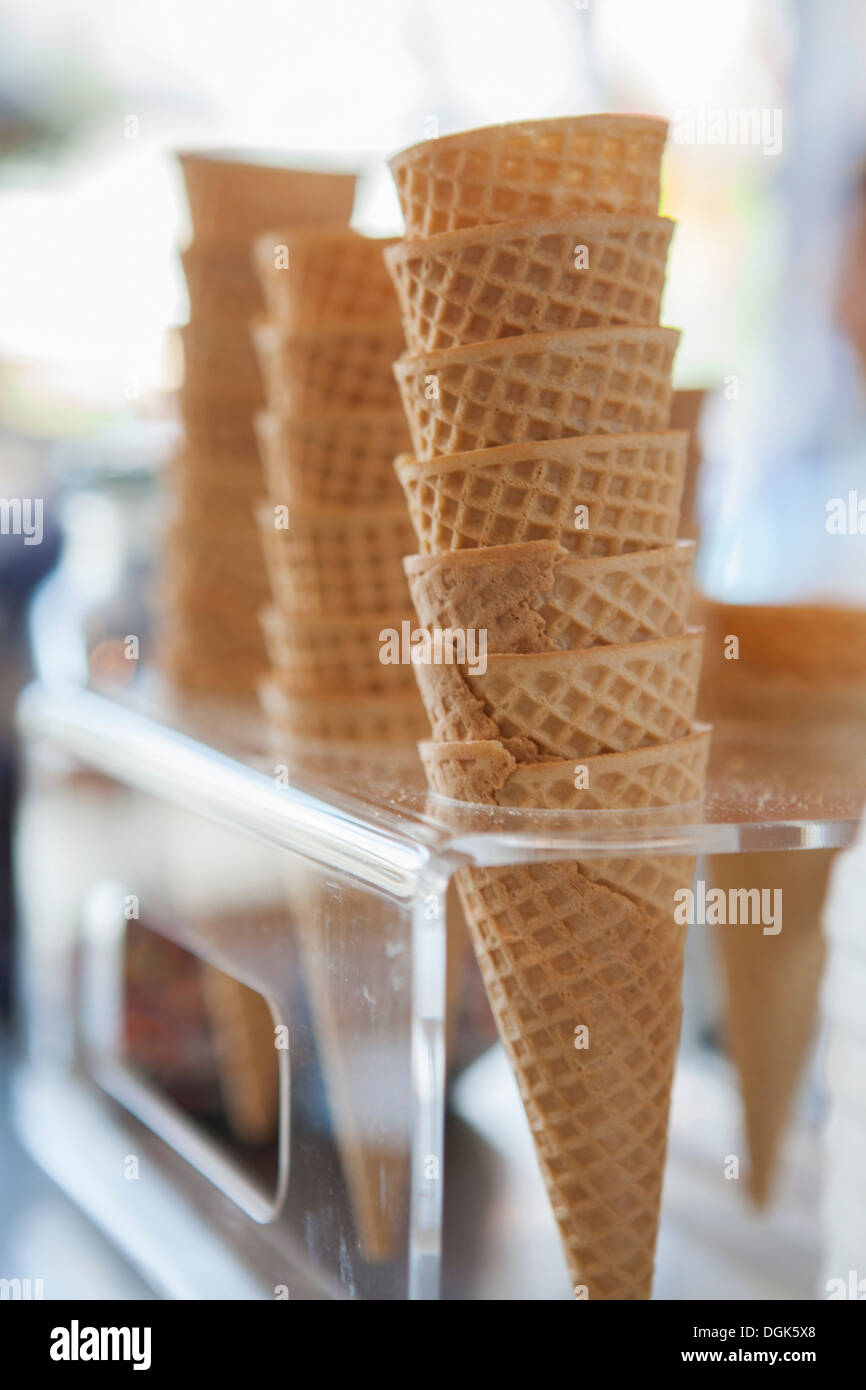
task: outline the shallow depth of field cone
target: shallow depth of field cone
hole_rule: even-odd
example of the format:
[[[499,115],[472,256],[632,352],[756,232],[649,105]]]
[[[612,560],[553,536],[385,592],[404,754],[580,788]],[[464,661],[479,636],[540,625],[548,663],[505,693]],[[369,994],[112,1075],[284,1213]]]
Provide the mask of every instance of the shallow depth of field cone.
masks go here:
[[[355,175],[290,168],[272,161],[265,151],[245,157],[243,152],[204,150],[178,154],[186,190],[195,241],[199,244],[231,244],[244,248],[248,257],[251,240],[275,224],[287,226],[349,221],[355,194]]]
[[[253,260],[266,302],[269,317],[290,333],[316,328],[343,327],[352,323],[398,322],[399,306],[383,261],[383,253],[396,239],[365,237],[349,227],[339,225],[268,232],[254,242]]]
[[[707,887],[730,890],[755,888],[782,891],[782,929],[776,935],[764,935],[762,925],[727,925],[714,928],[726,984],[726,1032],[731,1054],[739,1076],[749,1157],[749,1192],[761,1206],[770,1199],[780,1154],[814,1034],[825,949],[819,920],[834,850],[812,850],[798,852],[767,852],[711,856],[707,870]]]
[[[416,355],[404,354],[393,364],[417,459],[424,460],[437,456],[527,441],[560,439],[575,435],[656,431],[667,429],[670,412],[673,362],[680,335],[677,329],[655,327],[610,327],[531,335]]]
[[[554,541],[581,556],[605,556],[671,545],[676,538],[688,440],[684,431],[646,434],[597,435],[487,449],[420,462],[409,454],[396,458],[395,465],[422,554],[543,540]]]
[[[276,1137],[279,1099],[278,1071],[273,1020],[268,1005],[261,995],[216,968],[203,966],[203,985],[220,1066],[220,1082],[231,1129],[242,1141],[252,1144],[267,1143]]]
[[[427,731],[427,720],[416,690],[383,694],[298,695],[286,687],[279,678],[279,673],[273,673],[259,685],[261,703],[267,717],[273,725],[275,737],[285,739],[288,747],[311,739],[335,742],[375,744],[415,744]]]
[[[698,802],[704,793],[711,732],[708,727],[696,725],[681,739],[620,753],[597,755],[584,760],[585,778],[576,779],[573,759],[520,763],[509,749],[508,741],[422,742],[418,747],[430,788],[438,794],[455,800],[528,809],[606,811],[614,809],[637,810]]]
[[[701,656],[701,631],[690,631],[680,636],[624,646],[597,647],[579,651],[489,655],[485,671],[445,664],[417,663],[414,671],[436,741],[507,739],[522,747],[517,760],[528,763],[545,758],[579,758],[605,752],[617,752],[683,737],[689,730],[694,713]]]
[[[407,237],[423,237],[460,228],[578,212],[655,215],[658,209],[661,159],[667,132],[667,122],[652,118],[621,115],[594,115],[522,122],[488,127],[432,139],[400,152],[389,161],[401,204]]]
[[[414,675],[410,664],[383,663],[380,659],[382,631],[400,632],[405,613],[366,614],[353,618],[312,617],[270,606],[259,615],[272,665],[279,670],[287,687],[301,694],[364,692],[368,693],[415,689]]]
[[[260,412],[254,420],[264,474],[270,494],[275,502],[301,499],[309,505],[344,506],[379,504],[397,507],[402,497],[393,466],[394,456],[410,446],[404,413],[397,407],[390,411],[354,410],[312,418],[285,417],[269,411]]]
[[[513,225],[505,224],[474,228],[396,245],[384,255],[399,298],[409,352],[419,353],[526,334],[615,325],[649,325],[658,323],[668,250],[674,223],[664,218],[574,216]]]
[[[399,325],[370,323],[341,328],[310,329],[287,336],[279,325],[266,318],[254,322],[251,330],[260,365],[269,407],[289,416],[317,416],[362,408],[388,410],[398,409],[399,399],[394,383],[392,363],[404,346],[403,330]]]
[[[223,456],[231,452],[246,463],[253,463],[259,458],[253,423],[253,414],[258,404],[260,392],[252,399],[221,395],[213,390],[210,383],[206,383],[199,389],[193,389],[188,380],[176,399],[187,443],[191,449],[202,455],[212,452]]]
[[[405,1243],[409,1181],[409,1119],[411,1104],[408,1066],[403,1069],[400,1040],[408,1023],[406,1012],[405,952],[388,956],[390,917],[380,898],[344,883],[339,909],[332,903],[322,881],[310,874],[296,920],[302,965],[336,1144],[349,1193],[351,1207],[364,1258],[378,1263],[398,1254]]]
[[[591,1299],[649,1299],[666,1149],[668,1111],[680,1028],[683,928],[655,918],[619,894],[588,880],[572,862],[459,870],[458,887],[500,1036],[515,1072],[574,1286],[584,1286]],[[587,1049],[576,1048],[576,1028],[588,1028]]]
[[[672,547],[603,558],[577,558],[553,541],[534,542],[405,558],[404,566],[419,623],[428,628],[485,631],[488,652],[534,652],[582,648],[602,644],[624,644],[677,635],[685,630],[691,588],[692,542],[681,542]]]
[[[288,529],[277,528],[273,509],[265,502],[257,512],[266,563],[275,596],[285,609],[332,618],[409,609],[408,589],[400,558],[411,547],[412,529],[403,507],[305,509],[290,507]]]
[[[229,331],[218,331],[214,323],[200,320],[183,327],[180,331],[183,344],[185,385],[195,394],[207,391],[226,399],[236,399],[250,410],[263,400],[263,386],[257,357],[250,338],[248,325],[228,325]]]
[[[250,262],[247,247],[212,245],[192,243],[180,253],[189,300],[191,323],[217,323],[223,333],[232,325],[241,332],[246,332],[249,319],[263,311],[264,305],[260,288]]]

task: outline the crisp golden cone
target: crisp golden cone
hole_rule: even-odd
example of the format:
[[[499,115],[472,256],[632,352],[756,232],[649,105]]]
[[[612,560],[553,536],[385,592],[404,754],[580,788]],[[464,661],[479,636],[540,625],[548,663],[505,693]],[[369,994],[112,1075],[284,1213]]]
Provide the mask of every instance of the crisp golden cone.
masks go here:
[[[397,459],[395,467],[407,501],[421,554],[552,539],[579,556],[601,556],[671,545],[676,536],[688,441],[684,431],[648,434],[601,435],[507,446],[420,462],[408,454]]]
[[[285,739],[287,747],[312,739],[346,743],[387,744],[415,743],[427,731],[423,707],[414,690],[405,693],[364,695],[297,695],[287,689],[275,672],[259,686],[262,705],[272,725],[276,739]]]
[[[531,121],[482,128],[430,140],[397,153],[389,162],[401,204],[407,237],[424,237],[465,227],[582,212],[651,215],[658,211],[660,167],[668,123],[654,118],[623,115],[595,115]]]
[[[517,761],[530,762],[545,758],[581,758],[604,752],[617,752],[683,737],[688,731],[694,714],[701,657],[701,631],[693,629],[679,636],[623,646],[598,647],[577,651],[489,655],[484,672],[448,664],[418,663],[414,668],[435,741],[508,739],[522,741]]]
[[[627,644],[684,633],[691,591],[692,542],[680,542],[671,547],[602,558],[577,558],[553,541],[535,541],[515,545],[449,552],[436,556],[409,556],[403,561],[412,599],[422,627],[484,632],[488,653],[519,653],[578,649],[601,644]]]
[[[397,408],[386,412],[360,409],[313,418],[286,417],[269,411],[260,412],[254,420],[267,487],[274,502],[304,499],[309,505],[346,506],[377,504],[396,506],[402,498],[392,463],[396,454],[410,446],[404,413]]]
[[[180,253],[188,293],[191,323],[216,323],[223,333],[231,323],[245,331],[250,318],[264,311],[261,289],[249,261],[248,249],[244,246],[224,246],[192,243]]]
[[[199,320],[188,324],[180,330],[183,343],[185,384],[194,395],[210,392],[224,399],[238,400],[238,409],[253,410],[263,399],[263,386],[257,357],[250,336],[248,323],[230,322],[218,331],[214,323]]]
[[[502,868],[466,868],[457,873],[458,888],[498,1029],[517,1079],[574,1286],[585,1288],[591,1299],[649,1299],[666,1148],[668,1110],[680,1028],[683,927],[652,916],[625,897],[585,877],[575,863],[541,863]],[[588,1048],[577,1048],[576,1029],[588,1028]]]
[[[379,659],[382,648],[381,632],[391,630],[400,633],[405,613],[387,613],[348,618],[310,617],[269,606],[260,616],[272,666],[279,670],[284,684],[296,694],[365,692],[370,693],[416,689],[411,665],[385,664]]]
[[[179,153],[178,158],[183,176],[196,244],[242,246],[248,256],[251,240],[275,224],[287,226],[349,221],[355,194],[355,175],[291,168],[269,160],[267,152],[220,151],[204,150]]]
[[[725,1032],[731,1055],[739,1075],[749,1156],[749,1193],[760,1206],[770,1199],[778,1168],[778,1160],[815,1030],[825,951],[819,919],[835,850],[815,850],[797,853],[755,853],[711,856],[707,868],[707,889],[753,889],[782,890],[782,930],[776,935],[764,935],[761,924],[717,926],[714,931],[722,960],[726,999]]]
[[[668,427],[672,389],[671,378],[679,331],[656,327],[609,327],[530,335],[399,358],[393,365],[417,459],[423,459],[526,441],[557,440],[576,435],[658,431]]]
[[[411,545],[412,531],[404,508],[302,509],[291,506],[288,529],[277,529],[273,508],[264,503],[258,510],[260,532],[272,588],[278,603],[286,610],[334,618],[408,610],[408,589],[400,558]]]
[[[527,334],[616,325],[648,325],[658,323],[673,222],[665,218],[571,216],[515,225],[508,223],[451,232],[425,239],[399,243],[384,254],[399,299],[409,352],[422,353]]]
[[[346,226],[334,225],[269,232],[255,240],[252,259],[264,294],[268,316],[287,333],[359,323],[399,323],[399,306],[382,258],[385,250],[394,244],[395,238],[369,238]]]
[[[220,970],[206,965],[202,967],[202,981],[219,1063],[221,1088],[230,1125],[237,1137],[246,1143],[256,1145],[267,1143],[276,1137],[279,1105],[278,1073],[273,1020],[268,1005],[262,996]]]
[[[465,802],[472,801],[524,809],[606,811],[614,809],[638,810],[697,802],[703,797],[711,732],[707,726],[696,725],[681,739],[619,753],[598,755],[581,760],[585,775],[576,787],[574,759],[519,763],[503,741],[461,742],[422,742],[418,747],[429,785],[438,795]]]
[[[359,408],[394,410],[399,405],[393,377],[392,362],[404,345],[402,328],[398,325],[358,324],[343,328],[309,330],[286,337],[279,325],[262,318],[252,325],[253,340],[257,351],[269,407],[289,416],[315,416],[338,413]]]

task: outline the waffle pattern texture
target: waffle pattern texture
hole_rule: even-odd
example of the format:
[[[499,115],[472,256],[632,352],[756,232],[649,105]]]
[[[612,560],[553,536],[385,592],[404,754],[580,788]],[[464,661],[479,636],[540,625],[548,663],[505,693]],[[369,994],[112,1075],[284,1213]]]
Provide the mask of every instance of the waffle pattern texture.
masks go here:
[[[476,635],[475,648],[439,645],[449,656],[414,669],[433,734],[418,747],[442,816],[460,817],[459,802],[539,811],[603,811],[617,816],[700,801],[705,785],[710,730],[694,723],[703,636],[688,626],[693,546],[677,539],[688,447],[687,433],[670,429],[672,367],[679,334],[658,324],[672,224],[657,215],[664,122],[624,116],[593,116],[495,127],[428,141],[391,160],[408,238],[384,254],[401,308],[408,349],[394,365],[413,448],[394,463],[418,543],[404,566],[418,620],[427,629]],[[457,875],[460,897],[497,1026],[515,1071],[577,1295],[608,1299],[650,1298],[671,1086],[679,1032],[683,931],[673,920],[674,892],[691,884],[695,861],[677,854],[635,854],[489,868],[466,866]],[[585,1049],[574,1042],[582,1024],[589,1030]]]

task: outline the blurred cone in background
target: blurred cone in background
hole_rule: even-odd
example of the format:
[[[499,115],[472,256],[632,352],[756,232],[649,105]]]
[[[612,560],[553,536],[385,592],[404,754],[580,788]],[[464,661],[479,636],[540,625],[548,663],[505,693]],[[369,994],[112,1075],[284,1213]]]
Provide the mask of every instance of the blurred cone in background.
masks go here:
[[[409,351],[394,364],[415,452],[396,461],[421,553],[405,561],[416,610],[427,629],[462,629],[486,636],[484,657],[425,663],[415,670],[434,736],[420,750],[431,789],[457,802],[629,811],[702,796],[709,735],[693,726],[702,634],[685,629],[692,552],[675,546],[688,436],[668,431],[676,331],[657,327],[671,225],[656,217],[664,122],[603,115],[468,131],[406,150],[390,161],[410,239],[385,256],[401,301]],[[637,856],[459,870],[456,881],[499,1032],[517,1078],[577,1298],[644,1299],[650,1296],[672,1081],[679,1035],[684,928],[673,922],[673,892],[691,884],[694,864],[688,856]]]
[[[770,606],[721,604],[700,596],[697,605],[707,633],[705,667],[699,702],[701,714],[734,724],[736,744],[755,771],[768,748],[782,746],[788,757],[786,776],[795,787],[798,775],[807,787],[816,782],[830,795],[866,768],[866,613],[854,609],[804,605]],[[750,1193],[759,1204],[769,1201],[777,1174],[779,1158],[814,1033],[824,956],[820,917],[834,850],[713,856],[708,861],[708,888],[781,890],[782,928],[778,934],[764,934],[761,926],[730,925],[716,929],[726,984],[726,1031],[732,1057],[739,1074],[750,1159]]]

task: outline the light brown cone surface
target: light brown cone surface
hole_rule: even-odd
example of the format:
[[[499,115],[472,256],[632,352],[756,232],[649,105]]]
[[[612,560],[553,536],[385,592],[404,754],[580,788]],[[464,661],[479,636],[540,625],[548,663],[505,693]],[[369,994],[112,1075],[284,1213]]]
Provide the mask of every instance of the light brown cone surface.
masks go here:
[[[782,930],[776,935],[764,935],[761,925],[726,925],[714,929],[723,964],[727,998],[726,1021],[727,1040],[739,1074],[750,1163],[749,1194],[762,1206],[771,1195],[781,1149],[815,1029],[825,949],[820,926],[820,912],[835,851],[821,850],[798,853],[757,853],[712,856],[708,864],[706,887],[726,890],[755,888],[782,889]]]
[[[443,457],[421,463],[409,454],[397,458],[395,467],[407,501],[420,552],[424,554],[543,540],[554,541],[580,556],[603,556],[667,546],[675,541],[687,452],[687,436],[683,431],[646,434],[600,435],[522,444]]]
[[[267,487],[274,502],[298,500],[310,506],[400,505],[401,493],[393,468],[394,456],[409,446],[409,437],[404,414],[397,406],[394,392],[395,408],[389,411],[357,410],[313,418],[284,417],[265,410],[256,416],[255,425]]]
[[[519,335],[622,324],[641,325],[658,323],[668,250],[674,223],[664,218],[574,216],[515,225],[508,223],[453,232],[421,240],[398,243],[384,255],[399,298],[409,352],[422,353]]]
[[[659,119],[621,115],[593,115],[497,125],[432,139],[396,154],[389,162],[396,186],[409,239],[461,228],[579,212],[654,215],[658,210],[661,160],[668,125]]]
[[[619,894],[589,881],[572,862],[461,870],[457,876],[460,895],[500,1034],[516,1075],[574,1284],[586,1286],[591,1299],[646,1299],[650,1297],[666,1144],[668,1109],[680,1027],[683,929],[654,918]],[[576,1028],[589,1028],[588,1049],[576,1048]]]
[[[614,327],[532,335],[400,358],[393,365],[418,460],[525,441],[560,439],[575,435],[666,430],[670,414],[673,362],[680,335],[676,329],[653,327]]]
[[[438,556],[410,556],[403,562],[419,623],[430,628],[484,631],[488,653],[534,652],[640,642],[684,632],[691,590],[692,543],[684,542],[667,548],[605,558],[575,558],[555,542],[538,541],[513,545],[444,553]]]
[[[416,743],[427,730],[425,714],[414,690],[385,695],[381,694],[298,695],[285,688],[277,672],[270,675],[260,686],[260,696],[263,708],[274,728],[275,736],[284,738],[288,746],[310,739],[375,744]]]
[[[217,151],[201,150],[179,154],[196,245],[241,246],[249,259],[249,244],[270,225],[320,224],[327,222],[348,222],[354,201],[356,180],[354,175],[294,169],[267,161],[263,151],[260,162],[223,156]]]
[[[268,315],[288,333],[332,327],[344,328],[351,323],[381,323],[400,320],[398,303],[383,260],[383,251],[394,244],[394,239],[365,237],[345,225],[270,231],[257,239],[253,248],[253,260],[267,305]]]
[[[258,514],[265,559],[276,599],[288,611],[333,618],[369,613],[404,611],[408,609],[408,588],[401,561],[412,540],[411,526],[403,508],[306,509],[290,507],[288,529],[276,528],[273,510],[264,503]]]
[[[701,632],[691,631],[677,637],[619,647],[600,647],[579,651],[488,656],[484,673],[452,665],[416,664],[415,671],[435,740],[518,738],[528,740],[536,755],[520,761],[537,761],[537,755],[559,758],[591,756],[681,738],[688,732],[694,713],[701,656]]]
[[[261,613],[262,626],[272,666],[278,669],[286,687],[300,694],[361,692],[416,691],[412,665],[384,663],[379,659],[382,646],[381,632],[390,630],[399,633],[406,613],[365,614],[354,618],[309,617],[270,606]]]
[[[269,407],[289,416],[317,416],[357,409],[392,410],[398,403],[391,364],[404,345],[403,329],[397,325],[370,324],[330,329],[313,329],[286,336],[280,326],[266,319],[254,321],[251,330],[260,365]]]

